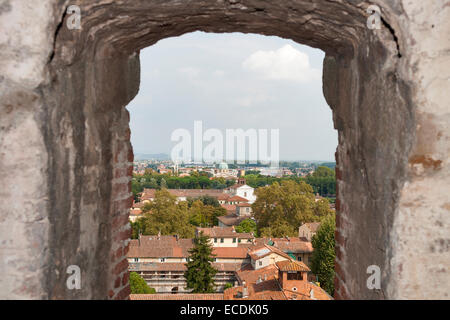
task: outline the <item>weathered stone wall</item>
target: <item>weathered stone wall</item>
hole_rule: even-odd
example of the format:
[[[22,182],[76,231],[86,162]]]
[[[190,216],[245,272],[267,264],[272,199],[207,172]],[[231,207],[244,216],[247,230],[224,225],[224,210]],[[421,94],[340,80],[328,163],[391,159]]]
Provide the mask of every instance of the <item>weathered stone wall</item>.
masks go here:
[[[129,293],[126,256],[129,233],[127,209],[131,204],[130,177],[133,158],[126,105],[139,90],[139,50],[165,38],[199,30],[210,32],[241,32],[280,36],[324,50],[324,94],[333,111],[334,123],[339,133],[339,144],[336,155],[338,167],[336,298],[388,299],[397,298],[445,298],[450,286],[448,268],[450,262],[449,249],[448,187],[449,107],[448,87],[450,68],[450,1],[372,1],[382,8],[383,24],[381,30],[369,30],[366,25],[368,1],[288,0],[274,3],[254,0],[179,0],[71,1],[82,8],[81,30],[68,30],[65,24],[68,17],[64,12],[70,1],[46,0],[41,2],[0,0],[0,116],[0,211],[0,275],[0,298],[101,299],[124,299]],[[72,264],[79,265],[82,271],[82,289],[68,291],[66,268]],[[368,290],[366,285],[368,265],[378,265],[382,271],[382,290]]]

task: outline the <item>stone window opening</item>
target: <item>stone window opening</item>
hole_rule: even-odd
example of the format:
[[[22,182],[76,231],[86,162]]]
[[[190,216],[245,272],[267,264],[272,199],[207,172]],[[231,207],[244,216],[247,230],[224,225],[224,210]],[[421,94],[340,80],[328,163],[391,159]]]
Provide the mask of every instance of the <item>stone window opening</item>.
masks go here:
[[[114,2],[105,7],[88,0],[82,4],[82,32],[65,28],[68,17],[55,0],[48,3],[51,8],[40,15],[16,14],[22,7],[11,1],[11,14],[3,11],[0,18],[10,19],[3,30],[9,45],[1,67],[2,81],[0,121],[0,162],[3,184],[18,186],[0,196],[8,226],[0,234],[5,243],[14,242],[19,233],[22,247],[9,249],[18,264],[2,266],[5,281],[0,292],[0,298],[55,299],[127,299],[129,295],[127,251],[130,236],[128,213],[133,201],[129,187],[133,158],[126,106],[139,90],[139,51],[163,39],[199,30],[209,32],[241,32],[274,35],[322,49],[326,54],[323,71],[323,89],[325,98],[332,109],[334,124],[339,133],[339,144],[336,152],[337,210],[335,299],[353,299],[443,298],[448,295],[447,277],[435,266],[448,264],[448,255],[432,253],[439,244],[439,235],[448,221],[448,162],[444,161],[448,146],[448,123],[445,119],[449,95],[444,89],[449,72],[443,59],[449,54],[448,31],[444,22],[448,11],[441,2],[431,5],[421,2],[378,0],[377,4],[382,7],[383,21],[379,30],[367,29],[368,3],[364,1],[338,2],[299,0],[291,1],[290,5],[266,3],[259,9],[249,0],[216,2],[192,1],[188,7],[172,1],[163,7],[152,1]],[[66,287],[66,267],[76,263],[90,280],[79,290],[68,291]],[[367,268],[375,264],[382,269],[381,290],[371,290],[366,287]],[[12,218],[10,212],[32,212],[28,222]],[[421,24],[434,15],[433,35]],[[31,264],[36,270],[32,276],[17,274],[16,269],[27,270]],[[418,264],[421,269],[429,271],[418,279],[414,271]],[[33,68],[6,68],[27,63]],[[28,49],[23,44],[24,38],[32,40]],[[416,251],[423,252],[421,261],[416,261]],[[24,50],[24,55],[10,54]],[[29,200],[18,204],[17,198]]]

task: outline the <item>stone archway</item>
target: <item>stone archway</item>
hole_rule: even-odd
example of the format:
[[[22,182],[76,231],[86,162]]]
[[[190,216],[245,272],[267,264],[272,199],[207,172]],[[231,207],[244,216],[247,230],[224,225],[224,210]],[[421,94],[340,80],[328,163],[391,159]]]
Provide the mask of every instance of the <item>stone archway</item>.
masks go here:
[[[3,59],[0,82],[2,105],[0,122],[1,172],[7,185],[15,185],[0,195],[0,204],[4,212],[0,240],[9,246],[3,252],[11,258],[2,262],[2,286],[0,297],[67,299],[125,299],[129,293],[126,254],[129,235],[128,210],[131,204],[130,179],[133,158],[126,105],[137,94],[139,86],[139,50],[162,39],[194,31],[256,33],[284,37],[325,51],[323,84],[325,98],[333,110],[335,128],[339,131],[339,146],[336,154],[338,187],[337,224],[336,298],[358,298],[363,299],[445,297],[448,291],[443,285],[446,273],[442,269],[449,257],[448,236],[443,231],[449,223],[449,204],[446,200],[449,143],[447,93],[442,93],[450,72],[448,56],[450,44],[447,38],[449,6],[401,0],[395,3],[387,0],[361,1],[289,0],[277,4],[252,0],[183,1],[105,0],[64,1],[46,0],[39,9],[5,0],[0,7],[0,19],[13,19],[4,28],[9,49],[1,53]],[[372,2],[382,7],[382,25],[380,30],[368,30],[366,9]],[[66,26],[68,15],[64,12],[69,4],[77,4],[82,8],[81,30],[69,30]],[[367,268],[376,264],[382,271],[381,290],[369,290],[366,285]],[[74,264],[81,268],[82,288],[68,291],[66,267]],[[426,22],[431,14],[438,20],[431,28]],[[24,218],[14,219],[17,211],[32,213]]]

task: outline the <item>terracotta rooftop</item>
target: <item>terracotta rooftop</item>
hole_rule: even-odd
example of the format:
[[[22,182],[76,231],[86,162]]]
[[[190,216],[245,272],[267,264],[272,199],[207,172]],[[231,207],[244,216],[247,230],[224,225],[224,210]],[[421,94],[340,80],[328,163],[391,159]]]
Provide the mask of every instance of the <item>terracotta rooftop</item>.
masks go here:
[[[187,270],[186,263],[180,262],[176,263],[158,262],[140,262],[136,263],[129,263],[129,271],[160,271],[183,272]],[[216,269],[221,272],[234,272],[238,270],[247,265],[242,263],[212,263],[212,266]]]
[[[259,238],[255,239],[255,244],[260,245],[269,244],[272,240],[272,245],[284,252],[299,253],[308,253],[313,252],[313,248],[311,242],[310,242],[303,238],[291,237],[293,238]]]
[[[129,250],[127,257],[130,258],[169,258],[171,257],[180,258],[189,256],[188,250],[194,247],[193,239],[178,239],[174,236],[141,236],[140,240],[134,239],[130,241]]]
[[[220,238],[225,237],[230,238],[237,237],[235,238],[247,239],[254,238],[254,236],[250,233],[238,233],[234,231],[234,227],[216,227],[216,226],[212,228],[201,228],[197,227],[196,229],[198,233],[202,232],[206,235],[212,238]]]
[[[225,225],[230,226],[234,226],[238,225],[244,220],[249,219],[249,217],[239,216],[234,215],[236,214],[232,214],[225,216],[221,216],[217,217],[218,220]],[[235,209],[232,211],[235,212]]]
[[[126,257],[131,258],[185,258],[189,257],[189,250],[194,247],[193,239],[178,239],[174,236],[160,236],[158,240],[158,236],[141,236],[140,241],[136,239],[130,240],[129,251]],[[212,252],[216,254],[216,258],[232,258],[243,259],[247,257],[247,248],[243,247],[215,247]],[[245,235],[247,234],[234,233],[237,238],[241,235]]]
[[[238,247],[214,247],[213,250],[213,254],[215,254],[217,259],[218,258],[236,258],[245,259],[248,255],[248,249],[244,247]]]
[[[237,184],[239,183],[235,184],[229,187],[228,189],[235,189],[245,186],[250,187],[246,184]]]
[[[275,253],[287,259],[291,259],[291,257],[282,251],[275,247],[267,245],[262,245],[260,246],[255,246],[254,248],[250,248],[249,255],[253,260],[258,260],[272,253]]]
[[[283,290],[278,280],[278,267],[273,264],[255,271],[251,265],[246,265],[238,271],[236,273],[240,286],[224,290],[224,299],[229,300],[310,300],[314,299],[319,300],[332,300],[333,298],[326,293],[323,289],[312,283],[306,282],[300,286],[299,286],[297,291]],[[248,296],[245,298],[242,297],[242,293],[244,288],[244,282],[247,289]],[[291,259],[285,262],[286,265],[291,262],[296,262]]]
[[[276,263],[276,265],[279,269],[279,270],[284,272],[295,271],[307,272],[311,271],[304,263],[300,261],[288,260],[283,260],[285,261],[280,261]]]
[[[245,282],[247,288],[248,296],[246,299],[237,294],[242,294],[243,290],[243,285],[225,290],[224,295],[224,299],[237,300],[285,300],[287,299],[283,292],[282,292],[277,280],[278,270],[274,265],[270,265],[264,268],[254,270],[251,265],[247,265],[240,270],[236,272],[238,278],[240,283]]]
[[[223,193],[217,196],[218,201],[219,200],[228,200],[230,197],[231,196],[227,193]]]
[[[251,204],[247,203],[241,203],[236,205],[238,207],[251,207]]]
[[[233,213],[233,215],[236,211],[236,205],[225,204],[221,204],[221,206],[227,210],[227,213]],[[219,216],[218,218],[220,218]]]
[[[227,200],[229,201],[238,202],[248,202],[248,200],[244,198],[237,195],[235,195],[231,197]]]

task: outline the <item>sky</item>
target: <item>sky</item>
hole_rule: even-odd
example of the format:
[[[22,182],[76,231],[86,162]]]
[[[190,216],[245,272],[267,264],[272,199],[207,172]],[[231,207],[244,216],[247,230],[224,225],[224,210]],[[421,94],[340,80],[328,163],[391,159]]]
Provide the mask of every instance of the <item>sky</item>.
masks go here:
[[[177,37],[164,39],[140,52],[141,70],[141,81],[139,93],[127,107],[130,113],[131,140],[135,153],[170,153],[177,142],[170,140],[175,129],[185,128],[194,135],[194,121],[202,121],[203,131],[213,128],[220,129],[225,137],[225,129],[279,129],[279,160],[314,160],[333,161],[337,143],[337,131],[333,129],[332,113],[323,96],[321,79],[322,75],[323,51],[299,44],[282,38],[252,34],[232,33],[222,34],[196,32]]]

